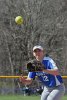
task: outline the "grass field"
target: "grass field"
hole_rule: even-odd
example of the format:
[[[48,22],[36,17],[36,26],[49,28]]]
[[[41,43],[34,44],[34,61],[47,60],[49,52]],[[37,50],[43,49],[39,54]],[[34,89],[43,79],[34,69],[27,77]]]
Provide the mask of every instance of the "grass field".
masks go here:
[[[0,100],[40,100],[40,96],[28,96],[16,95],[0,95]],[[67,100],[67,95],[63,97],[62,100]]]

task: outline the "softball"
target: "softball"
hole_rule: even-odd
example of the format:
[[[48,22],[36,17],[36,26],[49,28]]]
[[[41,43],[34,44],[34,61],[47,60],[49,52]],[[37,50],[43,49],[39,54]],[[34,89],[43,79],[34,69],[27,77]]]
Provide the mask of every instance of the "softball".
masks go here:
[[[18,16],[15,18],[15,22],[20,25],[23,23],[23,19],[22,16]]]

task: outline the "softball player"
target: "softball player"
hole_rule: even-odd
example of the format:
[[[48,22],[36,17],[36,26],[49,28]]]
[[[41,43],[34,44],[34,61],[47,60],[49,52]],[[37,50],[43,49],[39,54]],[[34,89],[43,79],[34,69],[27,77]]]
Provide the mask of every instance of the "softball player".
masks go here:
[[[27,84],[31,84],[32,80],[36,77],[34,76],[38,76],[39,80],[43,83],[44,87],[41,97],[41,100],[61,100],[61,99],[65,92],[65,88],[61,75],[60,75],[57,67],[55,63],[51,58],[47,56],[48,57],[44,57],[44,51],[42,46],[36,45],[38,46],[34,46],[33,49],[33,55],[36,59],[36,60],[41,62],[44,66],[44,69],[41,71],[34,72],[30,72],[28,73],[28,77],[26,79],[23,77],[20,78],[20,81],[22,81],[22,83]]]

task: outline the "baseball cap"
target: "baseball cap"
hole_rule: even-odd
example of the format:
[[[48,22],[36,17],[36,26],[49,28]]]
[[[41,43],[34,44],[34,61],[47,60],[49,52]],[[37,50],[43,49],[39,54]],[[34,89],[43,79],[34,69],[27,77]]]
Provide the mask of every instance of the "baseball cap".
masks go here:
[[[37,45],[33,47],[33,51],[35,51],[37,49],[43,50],[43,47],[39,45]]]

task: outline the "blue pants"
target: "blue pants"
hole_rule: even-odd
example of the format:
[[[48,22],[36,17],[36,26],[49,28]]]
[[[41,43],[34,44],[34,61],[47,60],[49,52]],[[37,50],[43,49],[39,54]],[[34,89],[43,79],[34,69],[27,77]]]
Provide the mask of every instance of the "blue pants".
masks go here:
[[[41,100],[61,100],[61,99],[63,96],[65,92],[65,88],[64,84],[62,84],[58,86],[53,88],[49,88],[45,86],[44,85],[44,89],[41,96]]]

